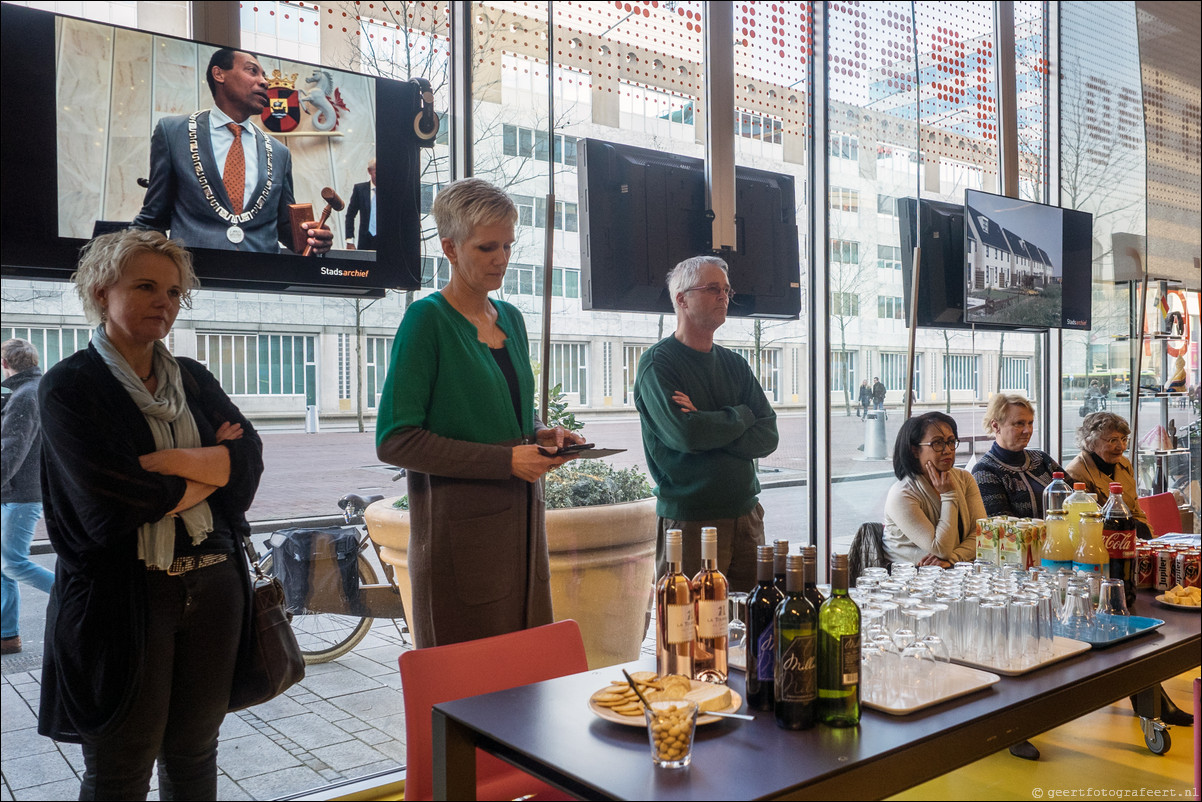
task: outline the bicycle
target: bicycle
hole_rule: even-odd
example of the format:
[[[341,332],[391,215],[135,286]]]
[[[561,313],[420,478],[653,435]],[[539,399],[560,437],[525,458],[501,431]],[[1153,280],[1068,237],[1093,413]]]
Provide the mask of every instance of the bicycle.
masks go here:
[[[353,604],[332,604],[329,600],[299,599],[287,598],[288,609],[292,611],[291,624],[298,641],[306,665],[329,662],[346,654],[361,642],[377,618],[391,618],[403,642],[408,641],[408,626],[392,566],[380,560],[388,582],[379,582],[374,568],[366,555],[367,545],[371,544],[379,559],[379,546],[372,541],[366,530],[364,514],[370,504],[382,499],[383,495],[363,496],[347,493],[338,502],[346,524],[360,530],[356,556],[358,583],[357,596]],[[259,561],[264,574],[275,576],[273,547],[282,544],[273,542],[278,533],[262,542],[267,554]]]

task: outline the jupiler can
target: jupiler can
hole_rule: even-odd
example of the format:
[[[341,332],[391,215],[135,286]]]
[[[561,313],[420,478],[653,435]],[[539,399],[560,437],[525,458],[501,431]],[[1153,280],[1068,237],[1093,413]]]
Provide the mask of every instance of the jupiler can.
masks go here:
[[[1168,546],[1162,546],[1153,553],[1154,583],[1154,588],[1159,591],[1165,591],[1175,586],[1175,565],[1176,549]]]
[[[1175,584],[1185,587],[1195,587],[1199,585],[1200,560],[1202,556],[1198,549],[1183,549],[1177,552],[1175,560]]]
[[[1136,587],[1141,589],[1146,588],[1150,589],[1154,587],[1154,580],[1153,547],[1141,543],[1136,546]]]

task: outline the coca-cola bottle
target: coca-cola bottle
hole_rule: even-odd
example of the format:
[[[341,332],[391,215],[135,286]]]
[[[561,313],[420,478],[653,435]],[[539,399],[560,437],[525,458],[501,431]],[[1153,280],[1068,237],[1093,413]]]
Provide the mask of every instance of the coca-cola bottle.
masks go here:
[[[1122,497],[1122,485],[1118,482],[1109,484],[1110,496],[1102,510],[1103,520],[1103,536],[1109,557],[1108,574],[1111,578],[1123,578],[1128,609],[1132,609],[1135,599],[1136,584],[1135,580],[1136,536],[1135,519]]]

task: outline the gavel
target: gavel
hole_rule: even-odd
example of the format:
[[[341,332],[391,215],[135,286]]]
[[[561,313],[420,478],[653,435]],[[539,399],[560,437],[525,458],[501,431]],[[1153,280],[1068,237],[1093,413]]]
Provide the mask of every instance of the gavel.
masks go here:
[[[324,228],[329,215],[333,212],[338,211],[342,211],[345,205],[343,201],[333,188],[329,187],[324,187],[321,192],[322,198],[327,202],[323,210],[316,229]],[[309,256],[312,250],[312,246],[307,243],[302,255]]]

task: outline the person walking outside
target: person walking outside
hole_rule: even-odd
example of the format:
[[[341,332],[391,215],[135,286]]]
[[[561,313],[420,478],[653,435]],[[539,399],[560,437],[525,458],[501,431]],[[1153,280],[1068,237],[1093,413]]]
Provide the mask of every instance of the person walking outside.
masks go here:
[[[859,408],[857,410],[857,417],[863,417],[867,412],[872,401],[872,392],[868,385],[867,379],[863,379],[859,388],[858,395]]]
[[[874,377],[871,393],[874,409],[880,410],[884,410],[884,405],[886,394],[886,386],[880,381],[879,377]]]
[[[22,650],[19,631],[20,593],[18,582],[24,582],[48,594],[54,582],[54,573],[28,559],[35,526],[42,514],[40,478],[40,423],[37,399],[38,386],[42,376],[36,348],[28,340],[10,339],[0,345],[0,362],[4,374],[3,387],[12,392],[1,413],[2,445],[0,499],[2,503],[2,533],[2,584],[0,590],[0,654],[12,654]]]

